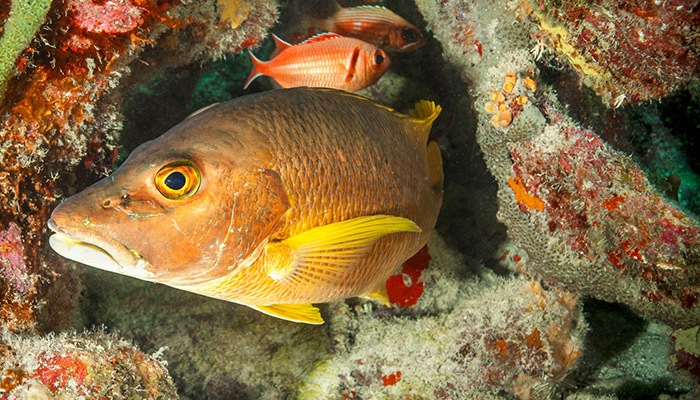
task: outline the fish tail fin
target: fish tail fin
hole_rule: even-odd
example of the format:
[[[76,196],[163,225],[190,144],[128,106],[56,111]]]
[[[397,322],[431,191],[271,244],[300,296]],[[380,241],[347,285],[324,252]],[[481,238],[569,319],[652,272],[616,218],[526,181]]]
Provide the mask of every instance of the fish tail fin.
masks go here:
[[[248,49],[248,53],[253,63],[253,68],[243,87],[244,91],[250,84],[250,83],[258,77],[266,74],[262,70],[266,62],[260,60],[254,56],[252,52]]]
[[[436,104],[432,101],[422,100],[415,104],[414,108],[408,113],[420,123],[425,125],[429,128],[439,115],[442,109],[441,106]]]
[[[333,22],[331,17],[343,7],[335,0],[326,0],[324,1],[309,2],[311,1],[302,2],[307,5],[301,8],[304,15],[303,21],[304,25],[313,26],[328,31],[333,32],[335,28],[335,23]]]

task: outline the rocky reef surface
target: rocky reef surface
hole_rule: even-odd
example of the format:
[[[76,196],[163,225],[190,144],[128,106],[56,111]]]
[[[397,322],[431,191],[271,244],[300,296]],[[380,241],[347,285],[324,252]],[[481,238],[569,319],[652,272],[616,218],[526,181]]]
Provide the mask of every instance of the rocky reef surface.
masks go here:
[[[403,111],[422,98],[437,101],[445,110],[433,129],[444,156],[445,198],[437,230],[427,246],[386,282],[392,307],[353,298],[321,307],[327,324],[319,327],[282,322],[243,307],[92,269],[61,259],[48,248],[46,222],[53,207],[62,199],[107,175],[136,145],[158,135],[200,107],[240,95],[251,64],[242,49],[260,43],[256,54],[270,51],[269,31],[291,38],[309,34],[295,10],[296,2],[256,0],[155,1],[133,0],[11,0],[0,6],[0,399],[51,398],[315,399],[628,398],[697,398],[700,394],[700,225],[700,168],[695,154],[700,111],[698,12],[694,2],[615,1],[429,0],[380,2],[417,25],[430,38],[424,48],[392,56],[392,67],[379,83],[359,93]],[[256,80],[251,90],[264,90],[270,86]]]

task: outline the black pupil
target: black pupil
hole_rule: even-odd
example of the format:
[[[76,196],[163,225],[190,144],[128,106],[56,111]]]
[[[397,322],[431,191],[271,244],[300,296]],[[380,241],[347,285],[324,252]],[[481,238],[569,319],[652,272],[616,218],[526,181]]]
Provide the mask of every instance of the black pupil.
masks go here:
[[[415,31],[411,29],[404,29],[402,32],[402,37],[404,41],[411,42],[416,41],[418,36],[417,35]]]
[[[374,57],[374,61],[376,65],[380,65],[383,63],[384,59],[383,55],[381,53],[377,52],[376,52]]]
[[[167,187],[172,190],[179,190],[184,187],[186,182],[186,178],[184,174],[176,171],[169,174],[166,178],[164,182]]]

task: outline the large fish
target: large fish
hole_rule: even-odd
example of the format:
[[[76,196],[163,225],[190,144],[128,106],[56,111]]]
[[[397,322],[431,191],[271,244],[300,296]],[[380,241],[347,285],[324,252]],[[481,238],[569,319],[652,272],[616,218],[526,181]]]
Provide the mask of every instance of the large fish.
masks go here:
[[[61,255],[87,265],[246,305],[282,319],[315,324],[324,322],[316,308],[310,304],[357,296],[386,299],[385,279],[425,244],[435,224],[442,198],[442,168],[439,148],[428,137],[431,125],[441,108],[428,101],[419,102],[409,117],[358,96],[329,89],[296,88],[246,96],[195,113],[157,139],[140,145],[113,174],[63,202],[54,210],[47,225],[55,232],[50,238],[50,246]]]

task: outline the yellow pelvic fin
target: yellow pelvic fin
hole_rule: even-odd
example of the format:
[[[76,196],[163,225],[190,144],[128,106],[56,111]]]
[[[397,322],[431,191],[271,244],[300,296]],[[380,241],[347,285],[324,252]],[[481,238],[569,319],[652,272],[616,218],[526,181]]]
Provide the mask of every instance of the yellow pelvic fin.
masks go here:
[[[386,289],[382,281],[382,286],[372,293],[360,297],[365,299],[378,301],[386,306],[390,306],[390,303]]]
[[[444,178],[443,171],[442,159],[440,150],[436,142],[433,141],[428,144],[427,148],[428,168],[428,177],[430,186],[434,188],[441,186]]]
[[[439,115],[442,109],[441,106],[435,104],[434,102],[426,100],[422,100],[416,103],[414,107],[409,113],[414,119],[418,120],[419,123],[424,124],[430,127],[435,120]]]
[[[365,216],[317,227],[277,243],[270,243],[267,252],[276,259],[268,263],[268,275],[279,283],[296,285],[298,289],[307,293],[320,288],[342,285],[347,277],[347,272],[357,265],[373,243],[384,235],[400,232],[421,232],[420,228],[411,220],[400,217],[385,215]]]
[[[295,322],[317,325],[323,324],[324,321],[320,314],[319,309],[310,304],[275,304],[266,306],[256,305],[249,305],[249,307],[266,314],[282,319]]]

